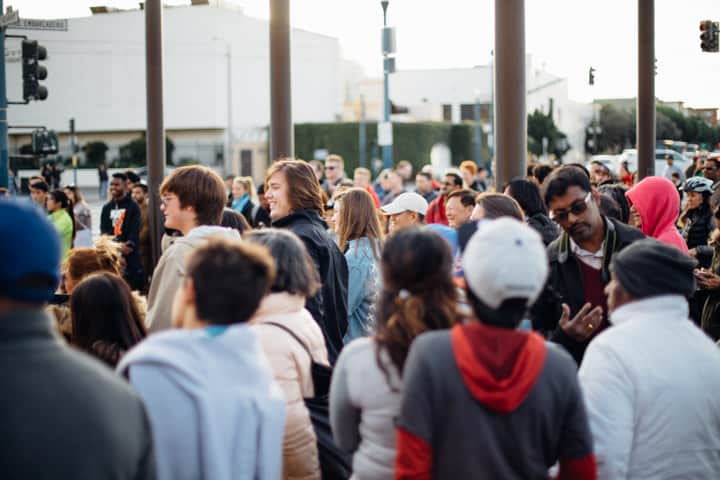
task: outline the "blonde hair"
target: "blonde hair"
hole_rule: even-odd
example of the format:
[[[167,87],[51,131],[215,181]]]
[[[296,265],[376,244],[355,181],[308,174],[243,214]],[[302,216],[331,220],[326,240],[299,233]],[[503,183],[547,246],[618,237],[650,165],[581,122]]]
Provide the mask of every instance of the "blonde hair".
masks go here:
[[[63,270],[66,276],[75,282],[79,282],[90,274],[97,272],[107,272],[120,275],[120,245],[112,240],[110,236],[101,236],[96,242],[95,247],[75,248],[70,251],[65,261]]]
[[[237,176],[233,179],[233,183],[237,183],[243,186],[243,187],[249,195],[251,200],[254,204],[258,204],[259,202],[253,178],[249,176]]]

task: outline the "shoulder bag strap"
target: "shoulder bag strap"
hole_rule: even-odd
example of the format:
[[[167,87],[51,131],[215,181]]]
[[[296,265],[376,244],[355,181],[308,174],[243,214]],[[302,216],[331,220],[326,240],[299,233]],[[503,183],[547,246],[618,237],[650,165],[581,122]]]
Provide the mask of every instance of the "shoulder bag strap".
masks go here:
[[[310,350],[308,346],[290,329],[286,326],[279,323],[273,322],[264,322],[260,325],[270,325],[279,328],[283,330],[295,339],[303,348],[309,356],[312,362],[314,362],[314,359]]]

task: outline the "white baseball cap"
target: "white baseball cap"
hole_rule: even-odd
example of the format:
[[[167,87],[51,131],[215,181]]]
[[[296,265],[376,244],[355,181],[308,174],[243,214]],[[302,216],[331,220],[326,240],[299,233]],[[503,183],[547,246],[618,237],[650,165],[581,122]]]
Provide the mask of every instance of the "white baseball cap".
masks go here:
[[[467,284],[474,295],[490,308],[497,309],[506,299],[517,298],[527,298],[529,306],[536,301],[544,287],[549,271],[546,249],[539,234],[529,226],[509,217],[504,217],[484,223],[470,239],[463,255],[462,264]]]
[[[381,210],[388,215],[392,215],[408,211],[414,212],[425,215],[428,209],[428,202],[420,195],[414,192],[406,192],[399,195],[394,201],[387,205],[382,207]]]

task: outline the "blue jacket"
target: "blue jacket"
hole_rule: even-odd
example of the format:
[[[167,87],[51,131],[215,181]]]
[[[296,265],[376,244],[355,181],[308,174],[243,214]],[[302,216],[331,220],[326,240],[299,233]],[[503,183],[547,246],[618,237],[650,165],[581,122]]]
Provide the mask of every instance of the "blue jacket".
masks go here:
[[[366,237],[349,241],[345,257],[347,261],[349,273],[348,292],[348,328],[343,340],[345,344],[357,338],[369,335],[373,329],[374,319],[375,303],[380,284],[379,266],[373,252],[371,240]],[[380,245],[376,242],[376,251],[380,251]]]

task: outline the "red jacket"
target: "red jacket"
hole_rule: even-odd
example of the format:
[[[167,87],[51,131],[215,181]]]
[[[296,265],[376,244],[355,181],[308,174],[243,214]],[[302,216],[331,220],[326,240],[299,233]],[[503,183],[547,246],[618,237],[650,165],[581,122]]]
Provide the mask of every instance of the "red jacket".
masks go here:
[[[448,220],[446,215],[445,206],[446,198],[444,195],[440,195],[434,200],[429,205],[425,219],[425,224],[432,224],[434,223],[439,224],[448,225]]]

